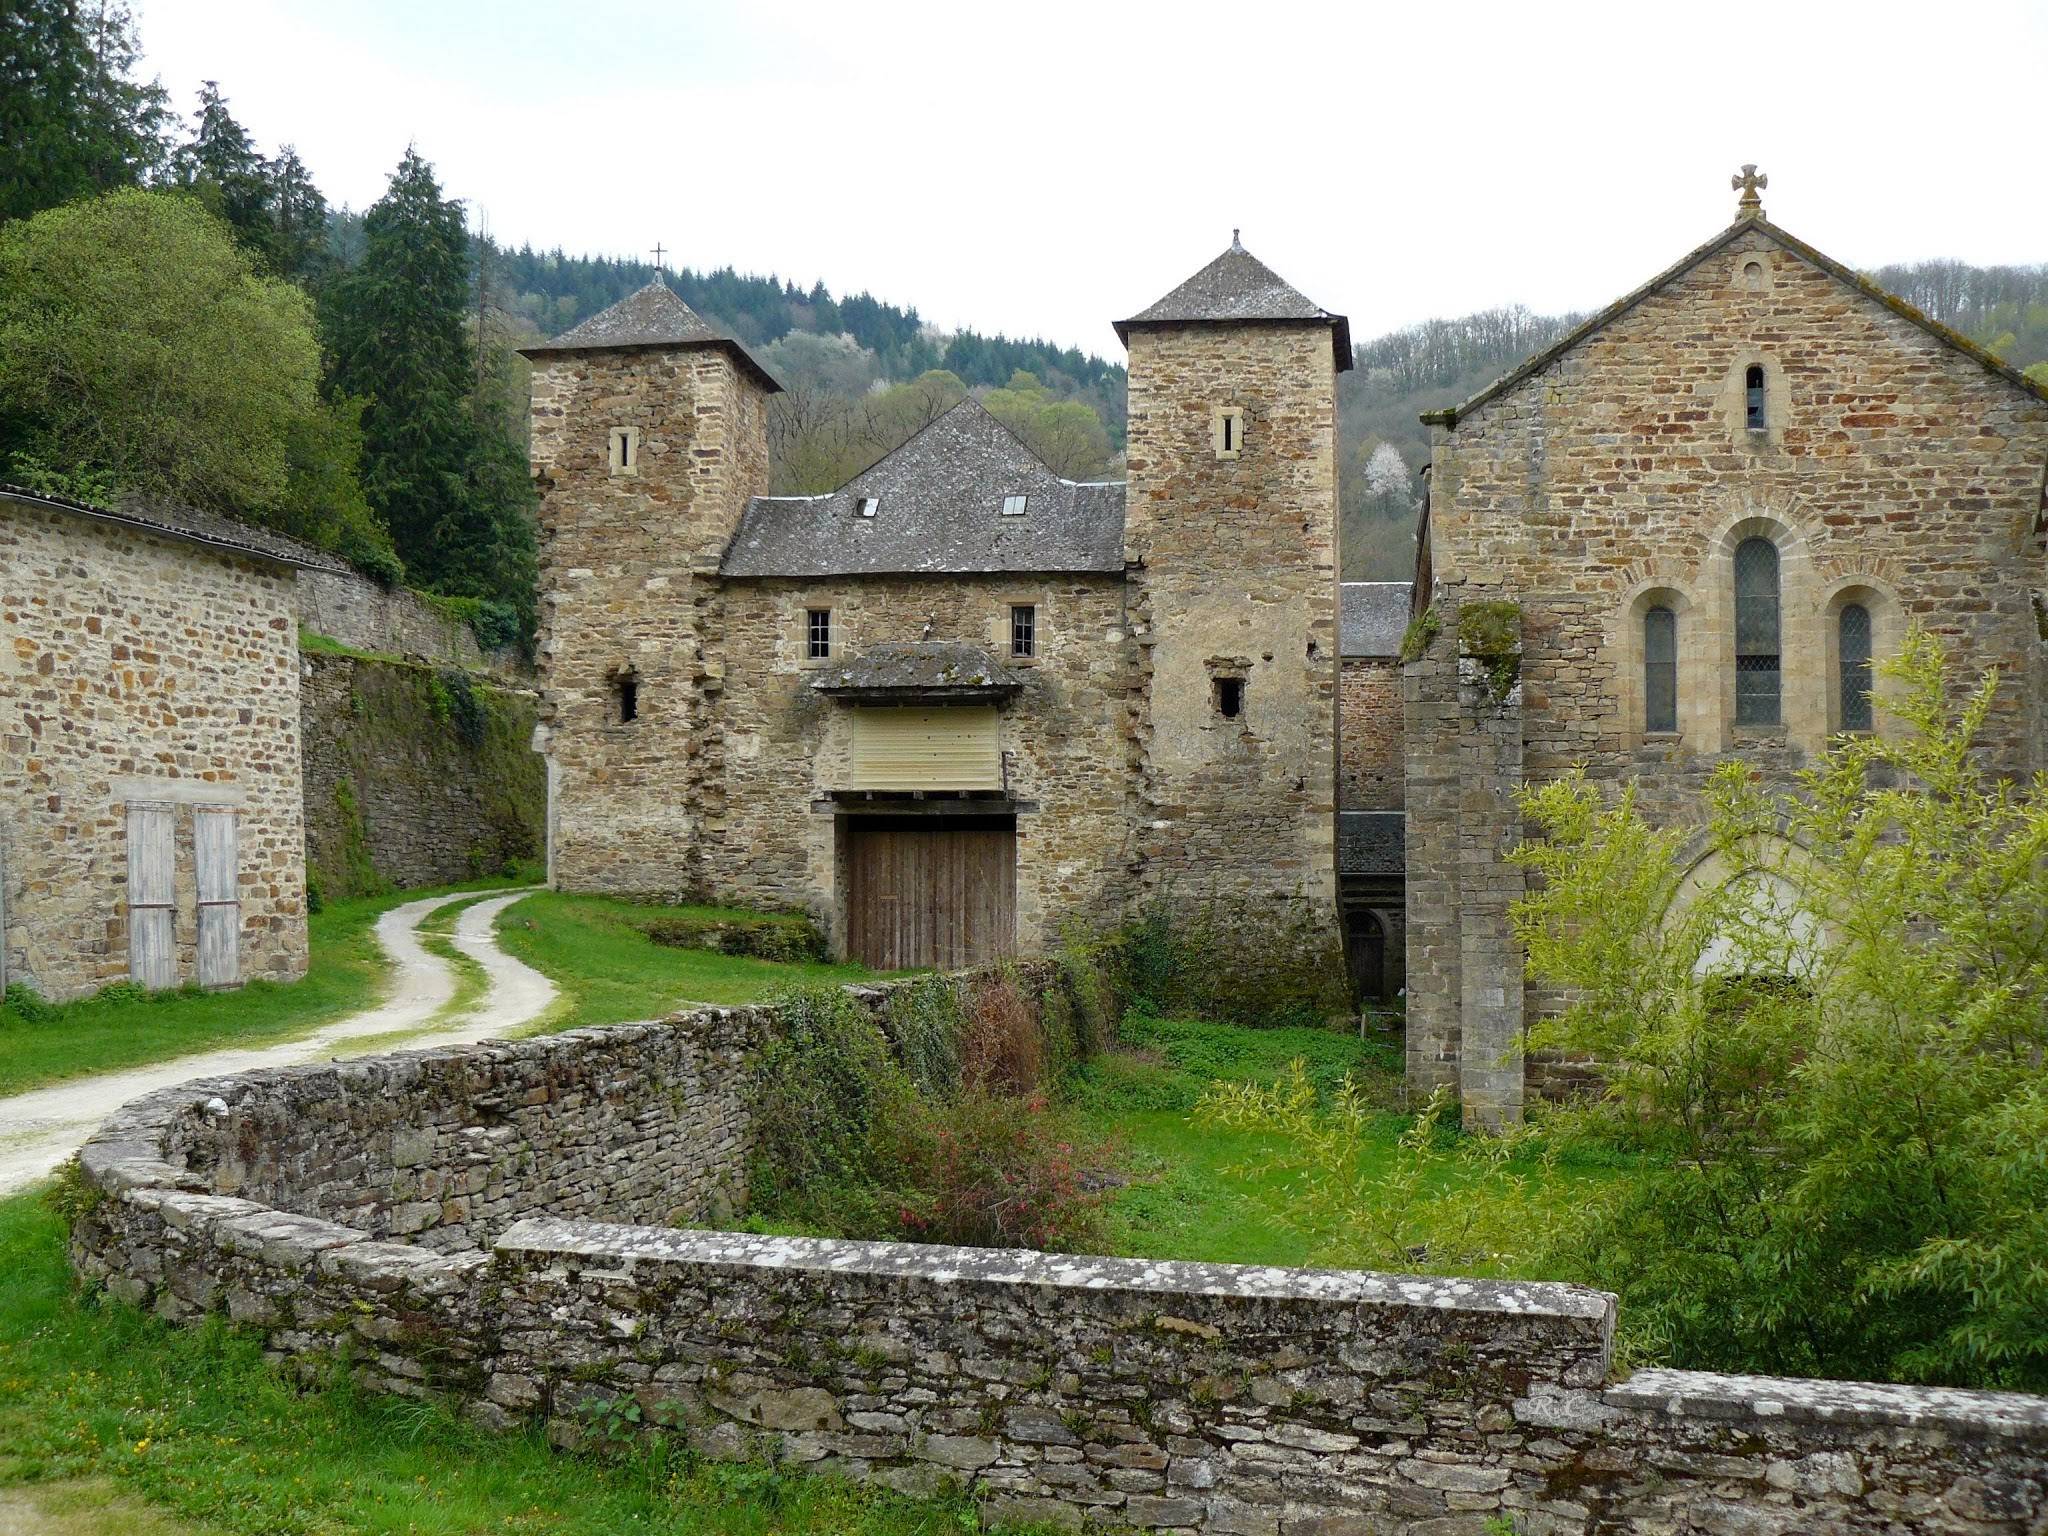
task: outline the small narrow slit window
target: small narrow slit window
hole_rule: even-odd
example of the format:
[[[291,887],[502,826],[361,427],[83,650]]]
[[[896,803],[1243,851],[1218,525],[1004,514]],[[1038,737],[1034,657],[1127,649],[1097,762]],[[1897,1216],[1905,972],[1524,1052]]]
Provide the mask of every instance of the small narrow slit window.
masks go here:
[[[1850,603],[1841,610],[1838,622],[1839,679],[1841,727],[1844,731],[1867,732],[1873,729],[1872,682],[1872,626],[1868,609],[1860,603]]]
[[[637,474],[637,429],[630,427],[613,427],[609,434],[609,467],[613,474]]]
[[[1644,616],[1645,728],[1648,733],[1675,734],[1677,730],[1677,622],[1675,610],[1659,604],[1650,608]]]
[[[865,496],[857,498],[857,514],[862,518],[874,518],[877,513],[879,501],[877,497]]]
[[[1235,719],[1242,715],[1244,680],[1239,678],[1219,677],[1214,680],[1215,696],[1215,706],[1219,715],[1226,719]]]
[[[1011,655],[1015,658],[1028,659],[1036,657],[1036,611],[1034,605],[1012,605],[1010,609]]]
[[[618,723],[629,723],[635,721],[638,715],[638,680],[635,672],[630,670],[614,675],[613,688]]]
[[[1027,506],[1027,496],[1023,494],[1005,495],[1002,507],[1002,515],[1007,516],[1021,516],[1025,514]]]
[[[1234,459],[1241,455],[1244,428],[1243,409],[1238,407],[1223,407],[1218,409],[1214,422],[1213,439],[1217,458]]]
[[[807,658],[813,660],[828,660],[832,652],[832,617],[830,608],[813,608],[807,610]]]
[[[1753,431],[1765,430],[1766,424],[1765,387],[1764,371],[1760,365],[1750,365],[1745,372],[1746,426]]]

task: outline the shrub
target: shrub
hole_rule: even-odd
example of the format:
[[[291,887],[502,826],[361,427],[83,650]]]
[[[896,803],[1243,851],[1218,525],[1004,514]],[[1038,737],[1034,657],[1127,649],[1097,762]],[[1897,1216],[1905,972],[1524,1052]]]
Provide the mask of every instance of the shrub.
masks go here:
[[[898,1214],[902,1235],[917,1240],[979,1246],[1073,1251],[1099,1240],[1102,1195],[1085,1187],[1085,1169],[1108,1158],[1108,1149],[1083,1147],[1066,1119],[1049,1107],[1043,1095],[1020,1096],[971,1090],[949,1105],[927,1106],[907,1121],[903,1138],[910,1190]]]
[[[922,1095],[937,1099],[950,1099],[957,1094],[961,1081],[961,1041],[964,1019],[956,987],[948,978],[926,977],[893,990],[883,1009],[883,1025],[899,1061]]]
[[[1972,742],[1995,702],[1995,674],[1952,713],[1940,646],[1916,630],[1890,671],[1908,738],[1846,738],[1791,796],[1767,794],[1732,764],[1712,782],[1706,838],[1737,878],[1692,899],[1680,899],[1680,830],[1647,826],[1628,793],[1611,806],[1581,777],[1532,790],[1524,808],[1543,838],[1519,855],[1542,879],[1515,915],[1535,976],[1570,989],[1570,1007],[1531,1029],[1531,1045],[1604,1061],[1606,1092],[1558,1120],[1550,1136],[1643,1154],[1646,1171],[1578,1207],[1554,1243],[1553,1267],[1623,1292],[1622,1323],[1636,1352],[1697,1367],[2048,1389],[2048,1082],[2048,779],[2025,791],[1982,772]],[[1735,985],[1709,957],[1730,952],[1752,980]]]
[[[1320,914],[1305,902],[1215,898],[1187,903],[1164,897],[1149,903],[1120,937],[1116,963],[1121,989],[1133,1007],[1160,1016],[1193,1015],[1251,1026],[1320,1024],[1350,1012],[1350,990],[1333,914]]]
[[[643,923],[643,930],[653,942],[670,947],[707,949],[734,956],[756,958],[781,963],[817,962],[829,958],[824,935],[808,917],[765,916],[724,918],[663,916]]]
[[[963,1023],[959,1040],[960,1084],[967,1093],[1021,1095],[1036,1092],[1046,1078],[1047,1053],[1039,1012],[1012,976],[999,974],[970,981],[961,1005]]]
[[[0,1000],[0,1022],[28,1024],[46,1022],[57,1015],[57,1006],[45,1000],[31,986],[21,982],[8,983]]]

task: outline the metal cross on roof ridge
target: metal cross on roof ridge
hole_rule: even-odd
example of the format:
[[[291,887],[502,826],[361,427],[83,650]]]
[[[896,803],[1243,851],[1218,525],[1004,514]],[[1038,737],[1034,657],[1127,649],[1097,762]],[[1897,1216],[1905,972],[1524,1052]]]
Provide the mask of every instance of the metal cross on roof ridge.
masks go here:
[[[1758,193],[1769,185],[1767,175],[1758,173],[1757,167],[1753,162],[1742,165],[1740,174],[1731,177],[1730,187],[1743,193],[1738,206],[1738,217],[1762,217],[1763,209]]]
[[[659,241],[652,250],[658,272],[665,271],[663,260],[665,248]]]

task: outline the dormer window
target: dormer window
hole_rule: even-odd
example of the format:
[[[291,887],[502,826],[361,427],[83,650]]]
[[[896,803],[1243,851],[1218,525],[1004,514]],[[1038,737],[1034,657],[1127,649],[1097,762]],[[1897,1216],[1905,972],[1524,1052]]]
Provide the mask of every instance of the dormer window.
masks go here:
[[[1002,506],[1002,515],[1007,516],[1021,516],[1025,514],[1028,496],[1021,494],[1005,495]]]
[[[876,516],[880,498],[869,496],[864,496],[857,499],[857,515],[862,518],[871,519]]]
[[[631,475],[637,473],[637,429],[632,427],[613,427],[609,433],[608,463],[610,472],[616,475]]]
[[[1760,365],[1750,365],[1745,373],[1746,426],[1753,431],[1761,431],[1766,429],[1765,385],[1764,371]]]
[[[1232,406],[1217,407],[1212,422],[1212,444],[1218,459],[1237,459],[1241,453],[1244,430],[1244,413],[1242,407]]]

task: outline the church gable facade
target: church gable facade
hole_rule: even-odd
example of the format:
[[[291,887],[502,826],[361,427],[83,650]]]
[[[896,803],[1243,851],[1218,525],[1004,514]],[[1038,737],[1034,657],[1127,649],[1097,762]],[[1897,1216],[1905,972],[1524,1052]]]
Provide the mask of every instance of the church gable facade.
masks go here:
[[[2048,401],[2037,388],[1772,224],[1747,203],[1735,225],[1467,405],[1437,414],[1421,563],[1434,640],[1406,674],[1410,1090],[1453,1085],[1479,1120],[1514,1117],[1527,1087],[1556,1086],[1558,1063],[1522,1064],[1514,1052],[1528,1014],[1553,1004],[1526,983],[1505,921],[1521,875],[1504,857],[1520,835],[1516,789],[1583,764],[1596,779],[1638,779],[1644,808],[1667,823],[1697,819],[1704,779],[1732,755],[1781,788],[1839,732],[1883,728],[1874,671],[1916,621],[1948,642],[1961,688],[1996,666],[2003,682],[1983,748],[1999,769],[2022,776],[2043,766],[2044,465],[2048,465]],[[1512,688],[1494,662],[1519,648]]]

